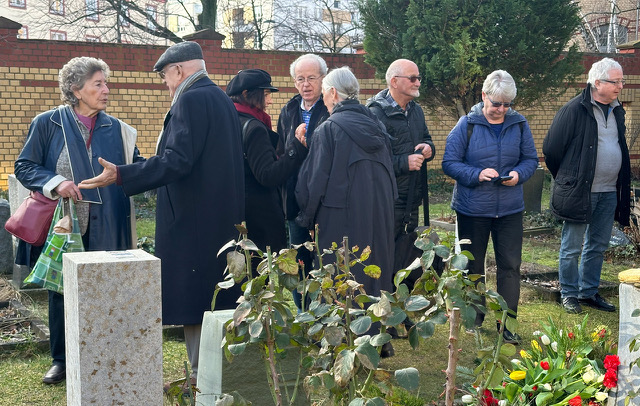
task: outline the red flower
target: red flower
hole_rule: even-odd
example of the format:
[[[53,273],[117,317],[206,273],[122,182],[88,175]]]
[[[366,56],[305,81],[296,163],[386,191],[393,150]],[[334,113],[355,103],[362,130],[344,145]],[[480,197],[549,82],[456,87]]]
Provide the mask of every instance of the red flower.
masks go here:
[[[620,364],[619,357],[616,355],[606,355],[604,359],[604,366],[607,370],[611,369],[616,370],[617,368]]]
[[[571,406],[581,406],[582,404],[582,400],[580,396],[577,396],[569,400],[568,405]]]
[[[570,332],[569,331],[568,336],[570,339],[574,339],[575,336],[573,332]]]
[[[541,360],[540,365],[543,370],[549,370],[550,367],[548,362],[546,361],[542,361]]]
[[[617,386],[617,374],[615,370],[611,369],[607,370],[607,371],[604,376],[603,385],[608,388],[613,388]]]
[[[491,391],[487,389],[484,390],[484,395],[482,399],[480,404],[483,406],[498,406],[499,402],[498,399],[494,398]]]
[[[607,330],[603,329],[598,333],[598,335],[600,338],[604,338],[606,333],[606,331]]]
[[[535,386],[534,387],[533,385],[532,390],[535,391],[538,389],[537,385]]]

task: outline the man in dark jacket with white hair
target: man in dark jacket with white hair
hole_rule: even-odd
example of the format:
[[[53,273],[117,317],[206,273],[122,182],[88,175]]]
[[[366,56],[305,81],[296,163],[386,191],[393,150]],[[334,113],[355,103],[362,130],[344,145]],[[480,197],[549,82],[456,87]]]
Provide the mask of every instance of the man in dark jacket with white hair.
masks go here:
[[[622,225],[628,225],[630,212],[630,159],[625,137],[625,112],[617,98],[625,83],[621,64],[610,58],[605,58],[593,64],[590,70],[587,85],[583,92],[571,100],[558,111],[544,140],[543,149],[546,165],[555,179],[551,200],[551,209],[558,218],[564,221],[559,259],[559,277],[563,307],[569,313],[582,313],[581,303],[601,310],[613,312],[616,308],[598,294],[604,252],[608,246],[614,219]]]

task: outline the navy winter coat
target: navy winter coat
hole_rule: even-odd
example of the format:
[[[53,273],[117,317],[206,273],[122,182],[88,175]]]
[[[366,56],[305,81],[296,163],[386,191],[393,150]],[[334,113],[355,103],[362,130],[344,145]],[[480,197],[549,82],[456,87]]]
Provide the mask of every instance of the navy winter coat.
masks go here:
[[[484,104],[482,102],[472,107],[470,113],[460,119],[447,138],[442,164],[444,173],[456,180],[451,206],[454,210],[468,216],[497,218],[524,211],[524,206],[522,184],[532,176],[538,166],[538,158],[531,132],[528,124],[522,115],[510,109],[505,116],[502,132],[497,138],[482,111]],[[511,171],[518,171],[519,178],[518,185],[511,187],[495,182],[479,182],[479,173],[486,168],[493,168],[501,175],[507,175]],[[473,131],[468,143],[467,127],[468,123],[473,123]]]
[[[226,263],[226,255],[217,256],[218,249],[238,235],[234,226],[244,220],[244,181],[242,145],[237,111],[228,96],[207,77],[203,77],[182,93],[165,118],[163,135],[156,155],[143,162],[118,167],[125,193],[131,196],[157,187],[156,234],[156,256],[161,259],[163,324],[189,325],[202,323],[203,312],[211,310],[211,302],[217,283],[223,280]],[[217,295],[216,309],[235,309],[237,299],[242,293],[238,285]]]

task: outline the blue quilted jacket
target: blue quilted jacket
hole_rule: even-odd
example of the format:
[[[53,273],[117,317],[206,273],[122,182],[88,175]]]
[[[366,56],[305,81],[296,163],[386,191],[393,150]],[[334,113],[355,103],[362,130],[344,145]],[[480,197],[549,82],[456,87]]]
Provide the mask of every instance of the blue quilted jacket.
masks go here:
[[[502,132],[496,137],[482,112],[483,102],[473,107],[469,113],[460,119],[447,138],[442,164],[444,173],[456,180],[451,206],[456,211],[468,216],[497,218],[523,211],[524,207],[522,184],[532,176],[538,165],[538,158],[530,128],[524,116],[511,109],[506,114]],[[506,186],[496,182],[480,182],[478,178],[481,171],[486,168],[493,168],[501,175],[507,175],[513,170],[519,173],[519,183],[515,186]],[[466,133],[469,122],[473,124],[471,137]]]

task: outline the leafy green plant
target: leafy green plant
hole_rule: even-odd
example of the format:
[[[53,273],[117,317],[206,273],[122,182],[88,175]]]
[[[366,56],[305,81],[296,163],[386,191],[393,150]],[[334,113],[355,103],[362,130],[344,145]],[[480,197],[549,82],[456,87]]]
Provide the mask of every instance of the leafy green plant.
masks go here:
[[[370,254],[370,248],[350,247],[346,237],[339,247],[335,242],[330,248],[321,250],[314,243],[283,250],[276,254],[261,250],[248,238],[245,226],[237,226],[241,237],[226,244],[220,251],[236,248],[227,254],[227,277],[217,287],[212,306],[220,290],[242,283],[244,293],[231,321],[226,324],[224,346],[226,357],[230,360],[243,352],[247,345],[259,345],[265,358],[265,367],[272,392],[274,404],[279,405],[293,402],[298,393],[282,393],[277,361],[295,347],[299,350],[300,361],[296,384],[303,380],[306,393],[319,404],[346,405],[384,405],[386,396],[392,396],[394,384],[409,391],[418,389],[418,371],[412,367],[390,372],[380,368],[380,349],[392,339],[386,330],[391,327],[400,328],[407,316],[416,323],[408,330],[408,342],[414,348],[434,333],[435,325],[445,323],[452,307],[460,307],[465,325],[473,325],[475,310],[472,304],[479,301],[481,294],[476,289],[475,280],[468,278],[462,269],[466,267],[469,253],[455,254],[453,235],[437,244],[430,240],[426,231],[414,243],[424,254],[406,269],[398,271],[394,278],[395,293],[382,291],[380,297],[369,295],[351,273],[351,267],[362,266],[368,277],[379,278],[382,270],[376,265],[364,265]],[[299,281],[296,249],[316,250],[319,266]],[[308,300],[309,308],[294,316],[286,301],[283,290],[299,289]],[[411,292],[403,280],[413,271],[422,272]],[[431,266],[436,255],[442,257],[446,266],[441,276]],[[257,258],[260,262],[253,272],[251,265]],[[325,258],[331,258],[328,264],[322,263]]]

